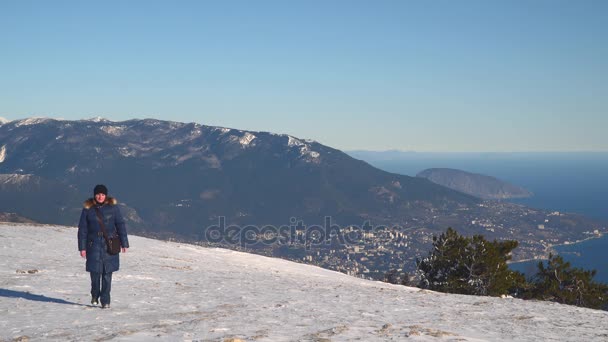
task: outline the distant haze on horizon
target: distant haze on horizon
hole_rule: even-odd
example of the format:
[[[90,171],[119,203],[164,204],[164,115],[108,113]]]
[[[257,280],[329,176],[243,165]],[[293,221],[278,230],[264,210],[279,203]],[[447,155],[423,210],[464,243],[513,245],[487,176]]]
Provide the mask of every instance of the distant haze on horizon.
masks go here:
[[[477,0],[420,2],[398,1],[228,1],[222,2],[184,1],[176,2],[139,1],[71,2],[0,1],[0,116],[10,120],[38,116],[75,120],[99,116],[115,121],[143,118],[190,122],[248,130],[278,132],[313,140],[343,150],[442,152],[537,152],[608,151],[608,32],[608,1],[525,1],[493,2]]]

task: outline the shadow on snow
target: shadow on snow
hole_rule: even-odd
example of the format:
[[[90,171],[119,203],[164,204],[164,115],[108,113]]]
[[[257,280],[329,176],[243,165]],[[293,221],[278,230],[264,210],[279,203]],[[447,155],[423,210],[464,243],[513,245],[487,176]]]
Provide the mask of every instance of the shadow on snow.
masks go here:
[[[9,290],[0,288],[0,297],[13,298],[21,298],[34,301],[47,302],[61,304],[75,305],[82,306],[87,306],[82,304],[72,302],[61,299],[49,297],[42,295],[33,294],[29,292]]]

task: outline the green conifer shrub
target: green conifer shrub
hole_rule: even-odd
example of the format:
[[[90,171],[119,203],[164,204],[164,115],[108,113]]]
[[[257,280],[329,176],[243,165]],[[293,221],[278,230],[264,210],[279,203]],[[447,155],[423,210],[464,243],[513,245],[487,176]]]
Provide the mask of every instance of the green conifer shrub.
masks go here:
[[[497,296],[511,294],[516,294],[517,290],[523,287],[525,279],[521,273],[513,271],[508,268],[507,262],[511,257],[510,252],[518,246],[517,241],[488,241],[481,235],[476,235],[472,237],[463,237],[452,228],[448,228],[446,232],[437,237],[433,236],[433,248],[426,258],[417,260],[417,272],[420,279],[419,287],[443,292],[463,294]]]

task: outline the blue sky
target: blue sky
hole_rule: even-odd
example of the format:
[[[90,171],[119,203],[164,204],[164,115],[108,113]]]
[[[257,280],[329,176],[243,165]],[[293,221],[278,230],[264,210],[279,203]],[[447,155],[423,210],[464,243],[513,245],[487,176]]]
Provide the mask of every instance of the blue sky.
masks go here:
[[[4,0],[0,2],[0,116],[13,120],[36,115],[78,120],[99,115],[116,121],[144,117],[290,134],[311,139],[341,149],[440,151],[608,151],[608,19],[608,1],[359,1],[355,0],[259,1],[52,1]]]

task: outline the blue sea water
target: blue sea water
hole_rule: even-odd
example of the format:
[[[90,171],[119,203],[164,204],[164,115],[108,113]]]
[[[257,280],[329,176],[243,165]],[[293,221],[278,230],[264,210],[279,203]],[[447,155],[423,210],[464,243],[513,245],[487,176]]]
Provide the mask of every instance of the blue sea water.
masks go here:
[[[356,158],[362,159],[379,168],[391,172],[414,176],[419,172],[428,168],[452,168],[492,176],[525,188],[534,193],[534,197],[512,201],[531,207],[556,211],[581,214],[599,221],[608,228],[608,153],[413,153],[405,152],[386,158],[380,155],[361,156],[354,154]],[[556,251],[574,266],[589,269],[597,269],[597,274],[595,280],[608,283],[608,236],[566,246],[558,246]],[[532,263],[514,264],[513,268],[523,271],[531,269]]]
[[[600,238],[588,240],[577,244],[555,246],[557,251],[566,261],[570,262],[572,266],[585,269],[595,269],[597,273],[594,280],[608,284],[608,259],[606,250],[608,247],[608,235],[605,235]],[[532,275],[536,272],[538,261],[528,261],[524,262],[511,264],[509,268],[522,272],[528,276]]]

